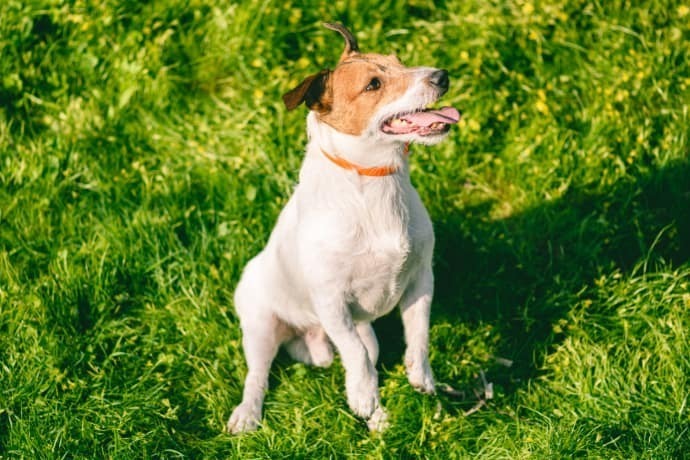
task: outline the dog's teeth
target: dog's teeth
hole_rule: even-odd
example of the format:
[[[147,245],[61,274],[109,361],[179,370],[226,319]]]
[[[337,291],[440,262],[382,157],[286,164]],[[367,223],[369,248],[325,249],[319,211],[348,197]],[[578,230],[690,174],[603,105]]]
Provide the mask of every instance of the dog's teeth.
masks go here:
[[[394,128],[398,128],[405,127],[412,125],[413,125],[413,123],[403,118],[392,118],[388,123],[388,125]]]

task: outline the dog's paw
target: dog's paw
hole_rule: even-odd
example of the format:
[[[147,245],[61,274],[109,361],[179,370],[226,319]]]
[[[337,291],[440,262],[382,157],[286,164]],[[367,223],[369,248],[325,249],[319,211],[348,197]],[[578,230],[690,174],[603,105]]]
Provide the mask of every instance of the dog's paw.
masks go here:
[[[359,376],[355,378],[350,377],[346,377],[346,388],[348,403],[352,411],[357,415],[365,419],[369,419],[379,405],[378,384],[377,374],[375,373]]]
[[[256,430],[261,418],[261,411],[249,404],[242,403],[235,408],[227,424],[226,429],[227,432],[233,434],[238,434]]]
[[[295,338],[284,345],[289,354],[296,360],[309,365],[313,365],[319,367],[328,367],[332,364],[334,357],[333,349],[327,337],[323,331],[319,330],[309,330],[304,335]]]
[[[379,403],[379,399],[377,394],[348,394],[348,405],[355,414],[367,420],[374,412]]]
[[[435,394],[435,384],[433,374],[429,364],[426,360],[422,363],[406,363],[406,365],[408,380],[413,387],[418,391],[427,394]]]
[[[380,406],[377,406],[372,414],[367,421],[367,426],[371,432],[382,432],[386,430],[390,425],[387,412]]]
[[[327,356],[315,356],[313,359],[313,365],[317,367],[326,368],[330,367],[332,363],[334,358],[332,354],[330,356],[326,355]]]

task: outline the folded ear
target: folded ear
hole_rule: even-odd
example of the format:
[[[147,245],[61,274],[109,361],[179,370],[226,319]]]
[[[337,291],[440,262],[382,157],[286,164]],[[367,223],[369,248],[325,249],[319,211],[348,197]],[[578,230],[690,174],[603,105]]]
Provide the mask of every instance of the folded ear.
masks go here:
[[[303,101],[309,109],[322,112],[330,110],[330,105],[326,102],[324,97],[326,92],[327,84],[331,71],[326,69],[308,77],[295,88],[283,95],[283,100],[287,109],[292,110],[299,106]]]

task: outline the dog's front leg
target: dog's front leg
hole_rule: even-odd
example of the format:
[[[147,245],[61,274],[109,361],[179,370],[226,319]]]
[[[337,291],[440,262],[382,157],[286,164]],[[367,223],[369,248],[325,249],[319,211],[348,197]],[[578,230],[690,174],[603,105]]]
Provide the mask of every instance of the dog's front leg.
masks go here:
[[[315,300],[317,307],[317,314],[323,328],[339,352],[346,375],[346,392],[349,406],[355,414],[367,420],[367,424],[372,431],[382,431],[387,425],[387,416],[380,404],[377,370],[369,357],[369,353],[358,333],[347,304],[344,299],[324,296]]]
[[[433,292],[433,274],[429,264],[408,289],[401,301],[400,306],[406,341],[405,362],[409,383],[421,392],[432,394],[435,392],[435,384],[429,361],[428,352],[430,309]]]

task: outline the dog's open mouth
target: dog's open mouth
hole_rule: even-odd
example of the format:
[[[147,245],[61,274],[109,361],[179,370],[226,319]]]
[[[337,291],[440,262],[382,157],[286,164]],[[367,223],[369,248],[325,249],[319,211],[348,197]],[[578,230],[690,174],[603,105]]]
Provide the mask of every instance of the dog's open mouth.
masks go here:
[[[384,133],[397,135],[414,133],[420,136],[427,136],[445,133],[450,129],[450,125],[458,122],[460,118],[460,114],[458,110],[452,107],[444,107],[440,109],[428,109],[409,112],[395,115],[389,118],[384,121],[381,128]]]

